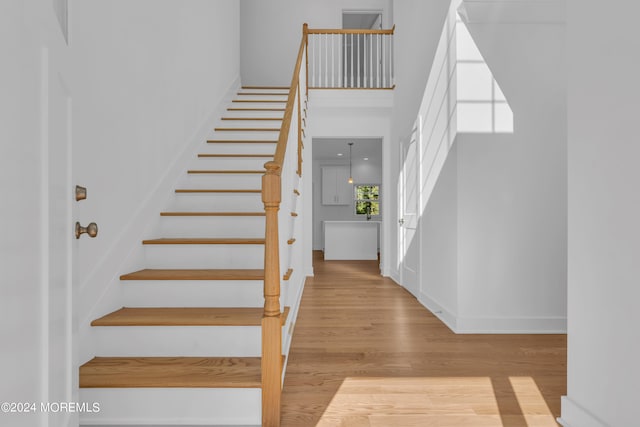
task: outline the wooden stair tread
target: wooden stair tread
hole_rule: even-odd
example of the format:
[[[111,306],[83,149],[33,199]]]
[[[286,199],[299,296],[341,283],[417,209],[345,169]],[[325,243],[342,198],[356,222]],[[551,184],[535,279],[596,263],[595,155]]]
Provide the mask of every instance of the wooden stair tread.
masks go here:
[[[288,101],[284,100],[260,100],[251,99],[247,100],[232,100],[232,102],[241,103],[285,103]]]
[[[271,86],[249,85],[247,86],[242,86],[242,89],[262,89],[273,90],[277,89],[284,90],[288,90],[291,88],[288,86]]]
[[[120,276],[120,280],[215,280],[264,280],[264,269],[145,269]]]
[[[224,117],[220,120],[227,121],[282,121],[283,119],[284,118],[268,117]]]
[[[260,194],[262,190],[256,189],[176,189],[175,192],[178,193],[253,193]]]
[[[266,170],[188,170],[188,174],[264,174]]]
[[[233,216],[238,217],[261,216],[265,216],[265,212],[161,212],[160,215],[163,216],[207,216]]]
[[[80,366],[80,388],[171,388],[175,387],[204,388],[261,388],[261,358],[257,357],[97,357]]]
[[[226,111],[270,111],[283,112],[286,110],[283,108],[237,108],[231,107],[226,109],[228,110]]]
[[[237,92],[237,95],[241,95],[248,96],[252,95],[261,96],[288,96],[288,93],[284,92]]]
[[[264,311],[263,307],[246,307],[239,308],[219,307],[124,307],[91,322],[91,326],[261,326]],[[284,311],[281,315],[281,325],[285,324],[289,311],[289,307],[285,307]]]
[[[237,140],[221,139],[217,139],[215,140],[208,140],[207,143],[269,143],[274,144],[278,142],[277,140]]]
[[[159,238],[157,239],[153,239],[143,240],[142,244],[265,244],[265,238]]]
[[[203,153],[198,155],[199,158],[264,158],[273,158],[275,154],[215,154]]]
[[[279,132],[281,128],[255,128],[227,127],[216,127],[213,131],[220,132]]]

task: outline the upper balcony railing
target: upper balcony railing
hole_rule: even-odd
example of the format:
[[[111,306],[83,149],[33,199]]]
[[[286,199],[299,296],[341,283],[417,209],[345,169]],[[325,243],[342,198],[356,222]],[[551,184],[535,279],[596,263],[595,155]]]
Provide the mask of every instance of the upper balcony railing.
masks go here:
[[[392,89],[394,85],[393,42],[394,27],[386,30],[344,29],[307,29],[308,40],[309,80],[309,89]]]

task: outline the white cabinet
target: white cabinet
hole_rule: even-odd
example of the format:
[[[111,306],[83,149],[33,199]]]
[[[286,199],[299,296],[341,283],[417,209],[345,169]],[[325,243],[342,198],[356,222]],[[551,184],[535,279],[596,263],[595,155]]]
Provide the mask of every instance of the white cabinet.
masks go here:
[[[349,168],[345,166],[327,166],[322,168],[322,205],[348,205],[352,203],[353,197],[353,184],[348,184],[349,174]]]

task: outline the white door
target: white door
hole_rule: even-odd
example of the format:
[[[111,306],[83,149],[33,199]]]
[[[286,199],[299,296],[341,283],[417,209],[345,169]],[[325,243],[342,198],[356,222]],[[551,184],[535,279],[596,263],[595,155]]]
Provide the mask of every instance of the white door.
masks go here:
[[[72,180],[71,130],[72,126],[72,97],[70,87],[70,61],[66,37],[66,1],[56,0],[53,9],[49,7],[41,16],[43,29],[39,36],[41,43],[41,91],[43,170],[43,204],[46,216],[44,235],[45,272],[46,288],[43,295],[43,402],[55,405],[42,412],[45,425],[52,427],[78,426],[78,414],[72,411],[60,410],[55,406],[59,402],[78,402],[77,355],[75,337],[77,329],[73,314],[74,292],[73,279],[74,263],[80,242],[75,239],[74,226],[77,203],[74,198],[74,184]]]
[[[417,231],[419,196],[418,170],[417,128],[414,128],[410,136],[401,142],[400,188],[398,204],[399,208],[399,251],[400,273],[401,285],[414,295],[418,297],[419,253],[420,248]]]

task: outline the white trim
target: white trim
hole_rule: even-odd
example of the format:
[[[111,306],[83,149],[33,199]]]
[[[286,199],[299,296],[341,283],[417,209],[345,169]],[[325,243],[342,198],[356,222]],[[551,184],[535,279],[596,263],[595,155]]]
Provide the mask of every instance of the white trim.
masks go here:
[[[453,311],[446,307],[436,300],[432,298],[423,292],[419,293],[418,301],[434,315],[440,319],[453,333],[458,333],[457,328],[457,316]]]
[[[40,253],[40,264],[39,268],[41,272],[40,283],[40,315],[39,322],[40,334],[40,376],[41,380],[39,393],[39,397],[42,402],[48,401],[49,391],[49,256],[49,186],[48,182],[49,168],[49,133],[48,129],[49,117],[49,47],[43,46],[40,52],[40,85],[40,151],[41,155],[40,162],[40,229],[41,242]],[[48,417],[43,411],[38,418],[44,427],[48,424]]]
[[[455,332],[461,334],[547,334],[567,334],[567,321],[566,317],[465,317],[458,317],[456,320],[457,327]]]
[[[556,420],[564,427],[605,427],[609,426],[580,405],[567,396],[561,396],[561,413],[563,415]]]
[[[565,334],[567,331],[567,321],[565,317],[461,317],[457,315],[450,309],[425,293],[420,291],[418,301],[437,317],[456,334]]]

